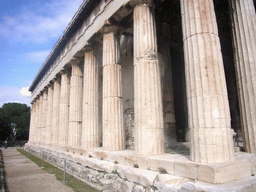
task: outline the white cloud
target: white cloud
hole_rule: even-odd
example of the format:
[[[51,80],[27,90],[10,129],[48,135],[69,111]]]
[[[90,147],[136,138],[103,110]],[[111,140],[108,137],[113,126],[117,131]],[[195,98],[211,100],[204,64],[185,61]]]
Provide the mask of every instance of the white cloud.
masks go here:
[[[15,102],[18,103],[24,103],[30,106],[30,97],[21,97],[20,92],[20,88],[16,87],[6,86],[0,86],[0,107],[5,103]]]
[[[31,96],[31,92],[29,91],[29,87],[22,87],[22,90],[21,88],[20,93],[21,97],[30,97]]]
[[[53,38],[57,38],[61,36],[66,27],[77,10],[83,0],[52,0],[51,2],[45,3],[35,2],[31,4],[27,5],[17,12],[16,16],[11,16],[7,15],[3,16],[3,20],[0,24],[0,35],[6,38],[11,41],[18,42],[22,41],[23,42],[44,43],[49,41]]]

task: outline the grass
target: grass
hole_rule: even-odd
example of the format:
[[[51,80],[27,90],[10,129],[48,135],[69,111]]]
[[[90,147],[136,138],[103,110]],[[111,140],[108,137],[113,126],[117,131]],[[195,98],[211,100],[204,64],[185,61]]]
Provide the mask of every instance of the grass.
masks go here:
[[[44,170],[51,174],[55,174],[57,180],[62,181],[63,181],[63,171],[49,163],[44,161],[44,163],[43,162],[43,160],[33,155],[29,154],[29,157],[27,151],[21,149],[17,149],[20,153],[24,155],[35,163],[40,167],[44,164],[43,170]],[[66,185],[73,189],[74,191],[79,192],[98,192],[97,190],[87,185],[83,182],[77,179],[71,175],[67,173],[66,174],[66,181],[65,185]]]

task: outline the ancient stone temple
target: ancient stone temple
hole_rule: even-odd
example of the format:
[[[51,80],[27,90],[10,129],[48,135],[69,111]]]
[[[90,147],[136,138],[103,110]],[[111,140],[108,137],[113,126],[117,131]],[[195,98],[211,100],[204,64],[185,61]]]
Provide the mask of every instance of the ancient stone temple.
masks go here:
[[[92,171],[112,175],[113,181],[106,181],[107,176],[103,174],[97,181],[103,180],[100,185],[114,191],[136,191],[140,190],[163,191],[173,190],[188,191],[209,191],[216,187],[222,191],[229,190],[242,191],[247,190],[252,191],[256,190],[256,154],[256,17],[254,0],[84,0],[79,9],[56,44],[35,78],[30,88],[31,94],[31,119],[29,141],[25,148],[38,155],[42,154],[53,163],[63,167],[63,158],[68,160],[70,172],[95,184],[85,173]],[[108,182],[114,185],[104,185]],[[113,177],[118,173],[118,178]]]

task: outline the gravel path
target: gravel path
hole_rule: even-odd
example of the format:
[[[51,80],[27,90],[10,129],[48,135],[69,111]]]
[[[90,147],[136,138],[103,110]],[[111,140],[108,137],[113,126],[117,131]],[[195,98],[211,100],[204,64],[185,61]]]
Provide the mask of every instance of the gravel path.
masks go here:
[[[56,179],[54,175],[48,173],[44,170],[40,169],[36,164],[21,154],[14,148],[8,148],[6,149],[2,149],[3,159],[5,164],[5,168],[7,176],[7,182],[8,188],[10,192],[73,192],[73,190]]]

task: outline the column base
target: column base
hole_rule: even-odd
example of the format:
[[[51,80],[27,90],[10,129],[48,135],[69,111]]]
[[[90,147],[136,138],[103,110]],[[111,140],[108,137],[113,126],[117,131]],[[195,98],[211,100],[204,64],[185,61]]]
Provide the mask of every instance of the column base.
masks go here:
[[[73,154],[75,157],[90,158],[92,161],[97,160],[102,160],[102,162],[111,162],[115,164],[119,164],[124,165],[130,167],[149,170],[159,172],[191,179],[195,181],[199,181],[206,182],[214,184],[221,184],[240,179],[245,178],[252,176],[256,174],[256,155],[248,153],[240,152],[235,153],[235,161],[227,163],[210,164],[204,163],[198,163],[190,161],[188,156],[183,155],[179,154],[167,154],[156,156],[139,156],[134,153],[136,152],[132,150],[114,151],[105,151],[103,148],[89,149],[76,148],[67,146],[59,146],[57,147],[50,144],[48,147],[44,147],[31,144],[27,142],[26,147],[35,148],[41,150],[48,150],[67,155],[71,158]]]

